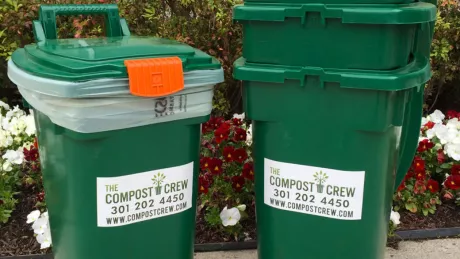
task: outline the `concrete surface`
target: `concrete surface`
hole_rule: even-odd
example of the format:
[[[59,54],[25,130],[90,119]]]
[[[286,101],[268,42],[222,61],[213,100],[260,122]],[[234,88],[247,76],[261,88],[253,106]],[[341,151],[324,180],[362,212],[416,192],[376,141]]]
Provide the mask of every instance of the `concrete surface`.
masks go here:
[[[442,240],[436,240],[420,242],[400,242],[398,251],[388,247],[385,259],[431,259],[435,258],[444,259],[460,259],[460,239],[444,239]],[[195,259],[257,259],[257,252],[253,250],[246,251],[209,253],[204,253],[196,254]]]

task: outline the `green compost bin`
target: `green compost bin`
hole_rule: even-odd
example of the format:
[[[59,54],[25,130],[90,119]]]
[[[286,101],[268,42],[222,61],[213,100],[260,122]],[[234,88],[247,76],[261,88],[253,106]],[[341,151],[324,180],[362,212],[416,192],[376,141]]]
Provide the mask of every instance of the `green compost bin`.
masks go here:
[[[256,199],[259,259],[300,258],[331,259],[384,258],[385,247],[393,193],[410,167],[418,142],[422,111],[424,85],[431,76],[429,59],[421,58],[400,69],[391,71],[347,70],[253,64],[241,59],[235,63],[234,75],[236,79],[243,80],[243,90],[244,107],[247,117],[253,121],[253,140],[256,186]]]
[[[415,50],[429,48],[431,43],[433,22],[436,18],[436,6],[429,3],[417,2],[408,4],[393,5],[307,4],[245,3],[234,8],[233,19],[243,25],[243,56],[248,62],[255,63],[294,66],[310,66],[331,68],[382,70],[390,70],[404,67],[417,56],[422,54]]]
[[[51,6],[42,5],[40,11],[40,21],[35,21],[34,26],[37,42],[14,52],[8,66],[8,74],[34,112],[46,198],[53,242],[54,259],[124,259],[128,258],[177,259],[192,259],[194,252],[197,176],[199,161],[200,124],[208,120],[212,107],[213,85],[223,80],[223,72],[218,61],[198,50],[177,42],[153,38],[131,37],[125,23],[118,16],[117,5],[99,5]],[[153,72],[143,79],[153,88],[168,87],[165,80],[159,82],[158,76],[171,80],[180,75],[175,72],[182,70],[184,89],[169,95],[158,97],[139,97],[132,94],[130,88],[133,79],[124,64],[124,60],[159,58],[177,57],[173,71],[166,69]],[[55,16],[61,14],[106,14],[108,38],[84,39],[56,39]]]

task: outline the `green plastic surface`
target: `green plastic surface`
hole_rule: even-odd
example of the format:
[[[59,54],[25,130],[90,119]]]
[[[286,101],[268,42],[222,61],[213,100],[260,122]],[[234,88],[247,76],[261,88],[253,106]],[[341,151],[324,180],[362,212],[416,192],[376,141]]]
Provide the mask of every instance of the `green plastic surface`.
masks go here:
[[[291,258],[304,258],[307,252],[308,258],[323,259],[339,258],[348,259],[367,258],[384,259],[388,223],[394,191],[410,165],[416,149],[420,129],[424,83],[430,78],[430,70],[428,58],[419,62],[414,61],[408,67],[391,72],[365,71],[354,71],[323,69],[282,67],[245,64],[240,60],[236,63],[234,76],[243,80],[243,104],[247,117],[253,121],[255,175],[259,258],[268,259]],[[264,158],[282,162],[354,172],[365,171],[363,210],[361,220],[340,220],[277,209],[264,204],[264,174],[271,173],[264,170]],[[338,231],[345,235],[334,235]]]
[[[301,67],[273,65],[263,65],[246,62],[242,57],[235,62],[234,77],[239,80],[282,84],[290,80],[296,80],[300,86],[304,87],[308,84],[308,80],[316,80],[319,87],[324,87],[325,84],[332,83],[337,83],[342,88],[387,91],[397,91],[409,89],[427,82],[431,76],[430,64],[428,59],[422,58],[415,60],[403,68],[395,70],[389,71],[352,70],[340,69],[332,69],[313,67]]]
[[[182,59],[184,72],[187,71],[203,69],[217,69],[221,67],[220,63],[214,58],[201,51],[184,44],[175,41],[159,38],[127,36],[123,37],[100,38],[82,39],[67,39],[49,40],[41,41],[35,44],[28,45],[21,49],[16,50],[12,56],[13,62],[20,68],[29,73],[42,77],[67,81],[80,81],[91,80],[101,78],[123,78],[127,77],[127,69],[124,64],[124,60],[131,59],[177,56]]]
[[[119,13],[118,6],[114,4],[107,4],[87,5],[83,4],[73,5],[51,5],[41,4],[39,11],[39,20],[33,22],[34,33],[36,41],[42,41],[48,39],[57,39],[56,16],[59,15],[72,15],[95,14],[103,14],[105,19],[106,37],[128,36],[130,34],[127,25],[126,20],[120,18]]]
[[[199,158],[200,124],[208,120],[208,116],[123,130],[92,134],[77,133],[56,125],[45,115],[36,109],[34,113],[37,129],[41,164],[53,242],[54,259],[125,259],[130,258],[193,259],[194,252],[195,220]],[[192,208],[180,213],[120,227],[104,228],[97,228],[97,218],[96,177],[116,177],[183,165],[194,161],[193,204]]]
[[[243,56],[250,62],[256,63],[353,69],[390,70],[406,66],[415,56],[422,55],[426,56],[425,52],[420,50],[429,48],[433,33],[430,26],[436,18],[436,7],[430,3],[418,3],[399,5],[334,5],[316,4],[288,5],[274,4],[270,5],[249,3],[235,7],[233,19],[243,24]]]

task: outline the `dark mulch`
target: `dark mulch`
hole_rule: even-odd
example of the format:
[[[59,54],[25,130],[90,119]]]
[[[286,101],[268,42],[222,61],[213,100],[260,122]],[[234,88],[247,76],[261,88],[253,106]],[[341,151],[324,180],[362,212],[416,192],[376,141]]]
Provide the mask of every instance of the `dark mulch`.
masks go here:
[[[407,211],[401,212],[401,223],[399,226],[398,230],[405,230],[426,229],[447,228],[456,227],[460,227],[460,208],[454,204],[450,202],[444,202],[443,205],[438,208],[434,215],[430,215],[426,217],[419,215],[413,214]]]
[[[20,201],[9,222],[5,225],[0,224],[0,256],[5,256],[26,255],[46,253],[48,251],[40,250],[40,246],[33,235],[33,232],[30,225],[26,223],[28,214],[32,211],[36,201],[32,198],[35,195],[28,195],[27,191],[17,197]]]

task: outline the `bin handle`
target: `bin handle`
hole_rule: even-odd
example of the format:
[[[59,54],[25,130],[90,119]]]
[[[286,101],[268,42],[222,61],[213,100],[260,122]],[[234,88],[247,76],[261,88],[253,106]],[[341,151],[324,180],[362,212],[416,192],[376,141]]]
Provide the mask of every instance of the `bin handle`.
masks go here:
[[[47,39],[57,39],[56,16],[59,15],[71,15],[94,14],[102,14],[105,16],[106,32],[107,37],[112,37],[129,36],[130,34],[126,20],[120,18],[118,6],[115,4],[95,4],[91,5],[81,4],[76,4],[74,5],[41,5],[39,12],[39,20],[33,21],[33,27],[35,38],[37,42],[43,41]]]
[[[402,129],[400,143],[399,161],[398,166],[396,173],[395,187],[395,191],[399,187],[406,175],[411,165],[415,155],[419,140],[420,131],[423,112],[424,90],[424,85],[422,85],[413,89],[410,98],[413,100],[410,100],[406,107]]]

